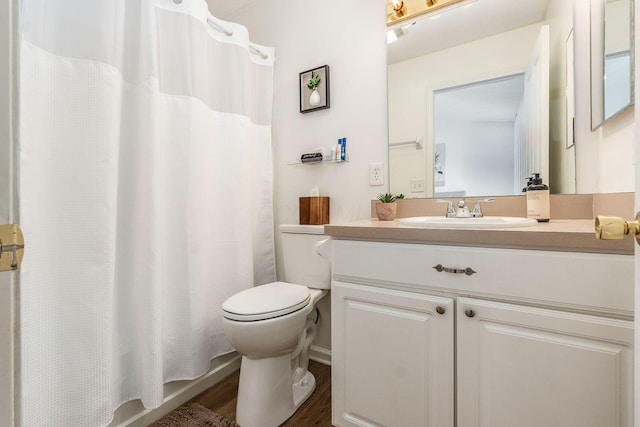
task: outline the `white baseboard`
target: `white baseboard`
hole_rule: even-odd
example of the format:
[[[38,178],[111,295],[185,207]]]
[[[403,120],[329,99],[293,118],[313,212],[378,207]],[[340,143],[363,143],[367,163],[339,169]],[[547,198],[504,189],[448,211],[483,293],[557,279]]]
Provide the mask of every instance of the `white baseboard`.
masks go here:
[[[233,372],[240,368],[241,356],[235,352],[219,357],[213,360],[209,371],[197,379],[189,381],[178,381],[165,385],[165,397],[163,402],[159,407],[152,409],[144,409],[139,400],[126,403],[117,410],[113,422],[107,427],[145,427],[161,418],[178,407],[214,385]]]
[[[327,365],[331,366],[331,351],[327,349],[320,347],[315,346],[311,345],[309,352],[309,359]]]

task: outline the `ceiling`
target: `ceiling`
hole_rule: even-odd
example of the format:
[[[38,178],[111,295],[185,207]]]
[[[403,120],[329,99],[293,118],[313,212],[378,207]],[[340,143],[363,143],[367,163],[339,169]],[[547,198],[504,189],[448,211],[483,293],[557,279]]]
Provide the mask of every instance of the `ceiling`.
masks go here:
[[[394,43],[388,45],[388,63],[392,63],[441,50],[531,24],[545,20],[549,0],[476,0],[464,2],[441,9],[441,13],[436,12],[418,17],[413,21],[409,20],[389,28],[400,30],[404,28],[404,34]]]
[[[410,27],[398,41],[388,46],[388,62],[392,63],[440,50],[544,20],[549,0],[468,0],[442,9],[438,12],[420,16],[413,20],[406,21],[389,28],[399,29],[403,27]],[[211,13],[221,19],[228,19],[234,14],[254,4],[269,0],[206,0]]]

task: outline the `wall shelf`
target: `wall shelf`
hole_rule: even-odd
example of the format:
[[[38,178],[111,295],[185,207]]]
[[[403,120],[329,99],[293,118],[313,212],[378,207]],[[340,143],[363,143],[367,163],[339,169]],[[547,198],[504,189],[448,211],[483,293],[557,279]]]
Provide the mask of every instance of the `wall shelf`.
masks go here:
[[[322,161],[310,162],[302,163],[299,159],[295,161],[286,163],[289,165],[309,165],[330,164],[334,164],[345,163],[349,162],[349,156],[347,155],[345,160],[323,159]]]

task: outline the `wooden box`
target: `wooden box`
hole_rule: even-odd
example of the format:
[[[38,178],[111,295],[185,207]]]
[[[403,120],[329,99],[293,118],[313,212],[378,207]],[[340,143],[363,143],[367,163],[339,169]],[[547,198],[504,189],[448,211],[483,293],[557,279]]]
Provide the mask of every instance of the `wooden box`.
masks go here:
[[[299,223],[306,225],[320,225],[329,224],[330,220],[329,212],[330,212],[330,197],[320,197],[299,197]]]

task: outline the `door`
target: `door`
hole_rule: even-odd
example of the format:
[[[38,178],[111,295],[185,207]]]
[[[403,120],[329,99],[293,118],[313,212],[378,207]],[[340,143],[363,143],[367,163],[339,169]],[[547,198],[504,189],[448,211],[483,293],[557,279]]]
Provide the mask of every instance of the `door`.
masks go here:
[[[640,137],[640,87],[637,86],[640,84],[640,54],[636,53],[635,56],[635,67],[634,67],[636,87],[634,92],[635,104],[634,116],[635,120],[635,171],[635,212],[640,212],[640,160],[640,144],[638,140]],[[640,427],[640,351],[636,351],[634,368],[636,389],[636,394],[634,411],[635,417],[635,425]],[[640,251],[636,244],[635,249],[635,313],[640,313]],[[635,5],[636,11],[633,15],[635,20],[635,40],[636,52],[640,44],[640,31],[636,30],[640,27],[640,14]],[[640,315],[636,314],[635,318],[635,322],[636,329],[635,342],[640,344]]]
[[[464,298],[458,298],[457,315],[457,402],[459,427],[486,427],[537,426],[558,427],[573,426],[596,427],[631,427],[633,423],[633,322],[540,308]]]
[[[454,351],[453,346],[454,308],[453,299],[333,281],[332,287],[332,370],[332,421],[335,426],[454,427],[454,369]]]
[[[549,181],[549,32],[549,26],[544,24],[541,28],[528,65],[525,74],[525,84],[523,100],[517,115],[515,127],[515,160],[516,167],[514,191],[518,194],[519,190],[531,174],[539,172],[545,183]]]
[[[13,36],[17,31],[17,15],[19,8],[18,1],[0,2],[0,72],[0,224],[17,222],[15,196],[14,191],[13,148],[15,144],[15,130],[12,126],[16,123],[14,112],[17,108],[14,72],[16,70],[17,38]],[[0,426],[13,426],[17,423],[14,400],[15,392],[15,338],[14,330],[16,315],[15,306],[17,273],[9,272],[0,272]]]

